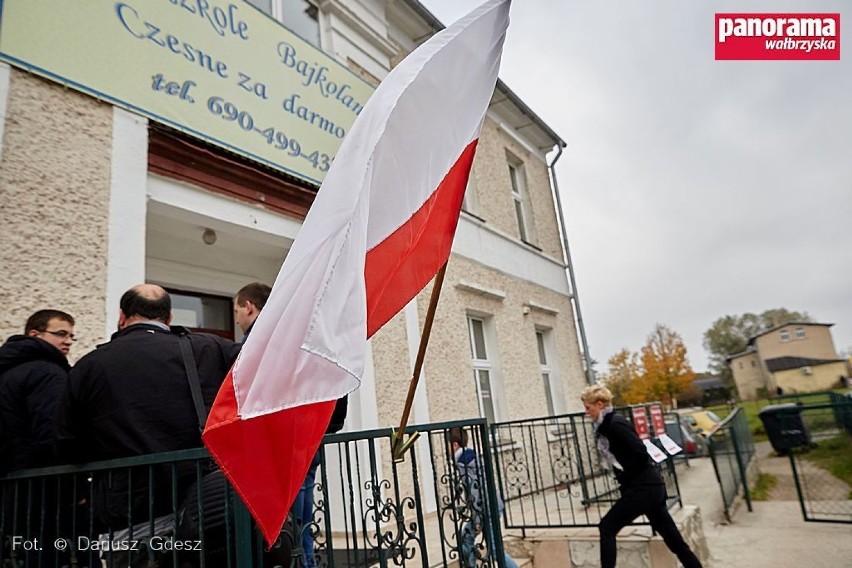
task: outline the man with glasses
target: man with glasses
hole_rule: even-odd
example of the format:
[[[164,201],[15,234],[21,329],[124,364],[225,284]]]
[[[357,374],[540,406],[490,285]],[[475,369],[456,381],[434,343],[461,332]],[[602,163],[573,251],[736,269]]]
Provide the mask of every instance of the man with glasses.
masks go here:
[[[58,400],[64,390],[70,368],[67,357],[75,337],[73,316],[58,310],[47,309],[37,311],[29,317],[24,328],[24,335],[12,335],[0,349],[0,440],[0,472],[44,466],[54,463],[54,415]]]

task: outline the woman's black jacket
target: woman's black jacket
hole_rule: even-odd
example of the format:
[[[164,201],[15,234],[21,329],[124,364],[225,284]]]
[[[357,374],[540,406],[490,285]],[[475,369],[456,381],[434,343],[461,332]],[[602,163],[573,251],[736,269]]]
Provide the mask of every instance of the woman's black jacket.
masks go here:
[[[611,412],[605,416],[601,424],[598,428],[596,434],[606,437],[609,442],[609,450],[624,469],[620,471],[614,466],[615,477],[621,486],[634,485],[654,485],[663,483],[662,479],[646,450],[644,444],[628,421],[622,415]]]

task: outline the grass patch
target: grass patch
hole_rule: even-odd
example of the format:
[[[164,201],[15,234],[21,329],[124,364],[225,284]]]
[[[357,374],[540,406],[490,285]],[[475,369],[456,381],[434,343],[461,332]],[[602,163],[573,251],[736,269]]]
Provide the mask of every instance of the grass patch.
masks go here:
[[[827,470],[836,477],[852,487],[852,436],[843,434],[836,437],[820,440],[817,447],[806,453],[799,456]],[[852,491],[850,491],[850,498],[852,498]]]
[[[751,499],[755,501],[767,501],[769,498],[770,491],[777,485],[777,478],[773,475],[764,473],[760,473],[753,487],[750,492]]]

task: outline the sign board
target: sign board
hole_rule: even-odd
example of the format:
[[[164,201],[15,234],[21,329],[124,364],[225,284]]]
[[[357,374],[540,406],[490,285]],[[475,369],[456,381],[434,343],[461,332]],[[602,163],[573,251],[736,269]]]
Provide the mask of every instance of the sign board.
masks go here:
[[[336,61],[242,0],[1,0],[2,16],[0,23],[0,59],[132,111],[308,181],[320,185],[342,140],[372,93],[374,88]]]
[[[660,463],[666,460],[667,458],[666,454],[661,450],[649,439],[643,439],[647,454],[653,459],[655,463]]]
[[[646,440],[650,440],[649,424],[645,407],[632,407],[632,412],[634,429],[641,439]]]
[[[671,455],[675,455],[681,452],[683,449],[666,434],[665,433],[657,437],[665,450]]]
[[[651,420],[653,426],[654,436],[658,438],[666,433],[665,423],[663,415],[661,404],[652,404],[649,408]]]

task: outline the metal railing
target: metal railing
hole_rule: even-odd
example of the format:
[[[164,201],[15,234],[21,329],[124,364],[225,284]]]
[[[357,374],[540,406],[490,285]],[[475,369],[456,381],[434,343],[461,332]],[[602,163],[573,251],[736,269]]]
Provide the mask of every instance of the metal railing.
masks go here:
[[[724,506],[724,513],[728,521],[731,522],[731,508],[737,496],[742,492],[749,511],[753,509],[749,491],[748,472],[755,457],[755,445],[748,424],[747,418],[743,409],[737,406],[717,427],[708,437],[710,453],[716,477],[720,487]]]
[[[771,397],[759,398],[755,400],[756,406],[760,409],[766,406],[790,403],[799,403],[806,406],[820,405],[829,403],[834,399],[831,397],[841,396],[833,391],[827,390],[822,391],[784,394]]]
[[[852,466],[852,398],[835,394],[831,404],[801,406],[779,413],[779,436],[790,436],[787,450],[804,520],[807,521],[852,524],[852,489],[842,476]]]
[[[244,506],[216,470],[204,449],[15,472],[0,479],[0,566],[19,567],[40,566],[170,566],[179,567],[324,566],[504,566],[498,499],[490,459],[479,460],[474,479],[463,478],[447,445],[448,429],[464,428],[478,457],[492,454],[485,420],[469,420],[415,427],[422,437],[407,453],[404,463],[391,461],[391,429],[337,434],[325,437],[315,486],[312,516],[304,527],[297,519],[289,519],[275,547],[267,551]],[[472,487],[480,488],[474,498]]]
[[[203,449],[14,472],[0,479],[0,566],[20,567],[35,566],[172,566],[176,567],[327,566],[504,566],[501,511],[507,527],[520,528],[595,526],[619,495],[612,476],[601,468],[591,423],[582,413],[488,425],[481,419],[416,426],[421,435],[400,464],[391,460],[391,429],[333,434],[324,439],[312,495],[311,513],[306,522],[290,517],[273,549],[267,550],[247,511]],[[477,458],[474,481],[462,476],[448,445],[449,430],[463,428]],[[662,468],[671,506],[681,500],[673,460],[668,460]]]
[[[848,434],[852,435],[852,390],[844,395],[833,392],[829,394],[829,404],[833,406],[835,419],[837,426]]]
[[[604,470],[600,464],[591,421],[582,413],[512,421],[491,424],[491,431],[496,477],[505,507],[503,514],[506,527],[516,529],[596,526],[619,496],[618,487],[611,473]],[[673,459],[669,459],[660,467],[667,489],[669,508],[681,501]]]

